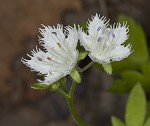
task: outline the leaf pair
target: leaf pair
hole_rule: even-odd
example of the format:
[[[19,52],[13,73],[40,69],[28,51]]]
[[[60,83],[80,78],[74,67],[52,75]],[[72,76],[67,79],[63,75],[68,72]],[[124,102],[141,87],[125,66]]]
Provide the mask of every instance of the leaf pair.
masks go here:
[[[67,87],[65,86],[66,82],[66,78],[64,77],[62,78],[56,82],[50,85],[48,85],[41,83],[33,83],[31,87],[32,89],[41,90],[47,89],[53,91],[57,90],[59,87],[59,86],[63,88]]]
[[[146,120],[145,124],[144,122],[146,117],[146,108],[147,104],[145,95],[144,91],[141,86],[140,84],[137,84],[131,92],[129,96],[126,108],[125,119],[125,124],[119,119],[113,116],[112,119],[112,125],[115,126],[150,126],[150,118]]]

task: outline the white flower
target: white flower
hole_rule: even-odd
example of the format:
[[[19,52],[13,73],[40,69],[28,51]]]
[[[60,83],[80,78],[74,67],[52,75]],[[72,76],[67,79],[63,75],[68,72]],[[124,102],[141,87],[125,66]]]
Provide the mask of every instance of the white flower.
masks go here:
[[[75,27],[73,28],[69,26],[63,31],[63,26],[62,26],[58,24],[56,28],[54,27],[48,26],[44,26],[43,24],[43,28],[40,28],[39,30],[42,36],[43,37],[39,37],[39,41],[42,46],[43,46],[45,51],[40,50],[42,49],[35,48],[37,49],[32,51],[32,55],[30,55],[26,54],[31,58],[29,60],[25,59],[22,59],[22,62],[32,69],[31,70],[45,75],[44,81],[40,80],[37,80],[40,82],[49,85],[57,81],[61,78],[69,74],[76,64],[78,56],[78,52],[76,49],[77,44],[78,40],[78,33]]]
[[[92,16],[92,20],[89,20],[88,25],[88,33],[86,33],[80,29],[79,32],[80,37],[79,38],[81,43],[88,52],[89,50],[89,56],[92,60],[101,64],[107,64],[111,62],[112,61],[119,61],[127,57],[131,54],[131,46],[129,43],[126,47],[124,44],[124,42],[128,39],[128,35],[127,35],[129,30],[125,22],[122,26],[120,23],[115,24],[109,28],[108,27],[109,23],[108,25],[109,20],[108,20],[104,17],[100,17],[100,15],[96,14],[93,18]]]

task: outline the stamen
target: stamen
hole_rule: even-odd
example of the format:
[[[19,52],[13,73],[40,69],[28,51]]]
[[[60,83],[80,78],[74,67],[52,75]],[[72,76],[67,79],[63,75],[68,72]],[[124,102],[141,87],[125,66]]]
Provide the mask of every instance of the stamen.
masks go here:
[[[103,39],[100,37],[96,40],[99,42]]]
[[[52,34],[54,34],[60,43],[60,41],[61,41],[57,35],[57,33],[56,32],[52,32]],[[56,44],[61,48],[61,44],[59,43]]]
[[[56,44],[61,48],[61,44],[59,43]]]
[[[50,57],[47,57],[47,58],[49,61],[52,60]]]
[[[113,33],[112,32],[112,37],[115,38],[115,34]]]
[[[101,30],[101,26],[100,25],[97,29],[97,31],[100,31]]]
[[[43,60],[39,57],[36,58],[40,61],[41,61]]]
[[[57,33],[55,32],[53,32],[51,33],[57,36]]]

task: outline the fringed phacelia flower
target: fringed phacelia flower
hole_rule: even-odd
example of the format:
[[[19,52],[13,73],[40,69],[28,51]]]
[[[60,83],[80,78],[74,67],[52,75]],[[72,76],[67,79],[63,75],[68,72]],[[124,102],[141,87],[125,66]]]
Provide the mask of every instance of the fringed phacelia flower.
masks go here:
[[[127,57],[131,54],[131,46],[129,43],[126,47],[124,44],[124,43],[128,38],[128,32],[129,30],[127,24],[125,23],[124,22],[122,26],[120,23],[117,23],[113,25],[108,28],[109,24],[108,25],[109,20],[107,20],[105,16],[100,17],[100,15],[96,14],[96,15],[92,17],[92,19],[88,21],[88,33],[85,33],[81,28],[79,31],[80,36],[79,38],[81,43],[88,52],[89,50],[89,56],[92,60],[101,64],[108,64],[112,61],[119,61]]]
[[[40,49],[37,48],[30,53],[33,55],[30,55],[26,54],[31,58],[29,59],[24,59],[23,57],[22,61],[24,64],[31,68],[32,71],[35,71],[39,73],[44,75],[44,80],[37,80],[40,82],[49,85],[57,81],[61,78],[69,74],[76,64],[78,56],[78,52],[76,49],[77,44],[78,40],[78,33],[75,27],[73,28],[69,26],[65,28],[65,30],[64,31],[63,26],[58,24],[57,27],[45,26],[43,24],[43,28],[40,28],[39,30],[42,36],[43,37],[39,37],[39,43],[44,47],[44,51]]]

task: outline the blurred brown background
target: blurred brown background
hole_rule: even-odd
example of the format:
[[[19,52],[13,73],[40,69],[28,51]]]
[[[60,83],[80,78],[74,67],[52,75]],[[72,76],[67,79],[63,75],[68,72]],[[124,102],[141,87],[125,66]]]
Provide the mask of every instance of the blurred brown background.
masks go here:
[[[28,68],[20,62],[21,57],[26,57],[26,53],[29,53],[38,43],[38,36],[39,34],[38,29],[42,24],[49,25],[55,25],[58,23],[66,25],[75,23],[79,24],[97,13],[104,15],[111,19],[111,22],[116,21],[118,14],[122,13],[132,17],[143,26],[145,32],[149,41],[150,26],[149,28],[150,16],[150,0],[0,0],[0,126],[75,126],[72,120],[66,103],[62,97],[52,92],[41,91],[37,91],[30,88],[31,84],[36,81],[36,74],[30,72]],[[97,68],[91,68],[83,77],[82,84],[78,86],[75,100],[76,108],[81,117],[93,126],[111,126],[110,117],[112,114],[122,117],[123,119],[125,98],[117,95],[111,94],[106,91],[108,86],[111,84],[111,77],[96,69]]]

